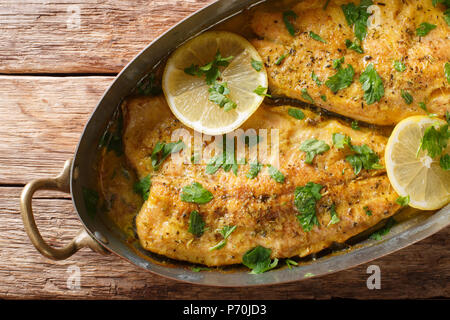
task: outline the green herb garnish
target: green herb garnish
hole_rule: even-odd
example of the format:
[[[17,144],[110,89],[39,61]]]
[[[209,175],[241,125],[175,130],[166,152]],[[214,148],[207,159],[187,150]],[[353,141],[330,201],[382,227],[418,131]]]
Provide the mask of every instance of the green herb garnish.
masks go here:
[[[284,12],[283,13],[283,20],[288,31],[292,36],[295,36],[295,28],[291,22],[290,19],[292,19],[294,20],[298,18],[297,14],[295,12],[291,11],[286,11]]]
[[[210,251],[222,249],[226,244],[227,243],[227,239],[231,234],[237,227],[238,226],[225,226],[218,232],[222,235],[223,239],[217,244],[209,249]]]
[[[204,188],[201,184],[197,182],[193,182],[192,184],[187,186],[183,187],[181,195],[181,200],[185,202],[188,202],[200,204],[204,204],[210,202],[213,198],[213,197],[212,193]]]
[[[298,266],[298,263],[295,261],[291,259],[286,259],[285,262],[289,269],[292,269],[292,266]]]
[[[330,146],[323,141],[322,140],[318,140],[313,138],[314,139],[309,139],[303,142],[301,146],[300,145],[300,150],[304,151],[307,155],[306,156],[305,163],[310,164],[311,164],[315,156],[323,153],[329,150]]]
[[[201,237],[204,232],[205,226],[206,224],[201,216],[198,211],[194,210],[190,213],[189,220],[189,224],[188,231],[197,237]]]
[[[320,192],[323,187],[322,185],[311,182],[308,182],[305,186],[296,188],[294,194],[294,203],[300,213],[301,214],[296,216],[304,231],[307,232],[311,231],[312,227],[315,225],[319,226],[319,222],[316,215],[316,203],[320,200],[322,196]]]
[[[410,201],[410,196],[408,195],[403,197],[401,196],[400,196],[396,199],[396,203],[403,207],[408,205]]]
[[[206,267],[191,267],[191,270],[194,272],[208,271],[211,270],[210,268]]]
[[[328,78],[328,79],[325,83],[326,86],[330,88],[330,89],[333,93],[337,93],[338,91],[348,87],[352,84],[354,75],[354,70],[352,66],[348,64],[348,67],[344,69],[340,68],[336,74]]]
[[[402,89],[401,92],[401,96],[405,102],[405,103],[409,105],[412,104],[413,100],[413,98],[410,93],[405,90]]]
[[[267,93],[268,88],[264,87],[263,88],[260,84],[253,92],[261,96],[264,96],[271,97],[271,95]]]
[[[360,4],[361,5],[357,6],[353,3],[346,4],[341,6],[343,12],[347,22],[350,27],[354,26],[355,37],[361,41],[366,37],[367,33],[367,22],[370,15],[366,9],[374,3],[370,0],[361,0]]]
[[[450,84],[450,63],[448,62],[446,62],[444,66],[444,72],[448,83]]]
[[[445,154],[441,156],[440,161],[440,166],[442,169],[447,171],[450,170],[450,156],[449,154]]]
[[[428,33],[437,27],[436,25],[428,23],[429,22],[424,22],[419,25],[419,26],[416,30],[416,35],[422,37],[426,36]]]
[[[179,152],[186,147],[183,141],[179,140],[178,142],[164,143],[166,142],[157,142],[157,143],[154,148],[151,155],[151,160],[152,166],[154,170],[158,170],[161,165],[167,157],[171,154]]]
[[[331,218],[329,224],[328,222],[328,226],[331,225],[335,224],[339,222],[340,222],[340,220],[338,216],[335,208],[335,204],[333,203],[330,208],[330,214]]]
[[[288,114],[294,118],[299,120],[303,120],[305,117],[304,113],[299,109],[289,108],[288,110]]]
[[[345,146],[351,146],[351,139],[350,137],[340,133],[334,133],[332,136],[332,138],[333,144],[336,148],[341,149],[345,148]]]
[[[363,208],[365,212],[366,215],[368,216],[372,216],[372,211],[367,207],[369,206],[364,206]]]
[[[271,260],[270,257],[272,250],[261,246],[258,246],[248,251],[244,254],[242,259],[242,263],[249,268],[252,269],[251,274],[260,274],[272,269],[276,267],[278,263],[278,259]]]
[[[354,130],[360,130],[359,124],[358,121],[355,120],[351,122],[351,128]]]
[[[281,55],[275,62],[275,65],[280,65],[288,55],[289,54],[285,54]]]
[[[428,127],[425,131],[423,136],[421,142],[417,155],[418,155],[421,150],[427,151],[428,155],[433,159],[441,155],[446,148],[450,137],[449,125],[447,124],[437,129],[433,126]]]
[[[370,235],[370,237],[368,238],[375,240],[381,240],[383,236],[389,233],[391,229],[396,223],[396,221],[391,217],[386,223],[384,227]]]
[[[319,87],[322,85],[322,82],[314,72],[315,71],[312,71],[311,76],[311,77]]]
[[[428,113],[428,111],[425,103],[423,102],[419,102],[419,107],[424,110],[424,111]]]
[[[226,111],[229,111],[236,108],[237,106],[238,105],[227,96],[230,92],[226,82],[223,83],[214,83],[209,89],[209,100],[213,102]]]
[[[280,183],[284,183],[285,179],[285,177],[283,173],[281,172],[275,167],[271,165],[268,165],[268,170],[269,174],[276,182]]]
[[[365,53],[364,52],[361,46],[360,40],[358,39],[357,38],[354,42],[350,41],[352,40],[346,39],[345,43],[347,48],[361,54]]]
[[[252,57],[251,63],[252,67],[258,72],[260,72],[261,71],[263,67],[263,63],[260,61],[254,60]]]
[[[334,59],[332,62],[332,67],[335,69],[340,69],[342,65],[345,61],[345,57],[340,57],[342,58]]]
[[[250,164],[250,168],[247,174],[246,175],[247,178],[252,179],[256,178],[256,177],[259,173],[263,166],[261,163],[255,162],[257,163]]]
[[[362,89],[364,90],[364,99],[368,105],[372,104],[380,100],[384,95],[384,87],[381,78],[376,71],[372,63],[367,66],[365,70],[361,75],[359,80],[362,85]]]
[[[151,184],[151,180],[150,175],[147,175],[147,176],[143,178],[137,182],[133,185],[133,191],[141,196],[145,202],[148,199],[150,191]]]
[[[308,102],[312,104],[313,102],[314,104],[314,100],[313,99],[309,94],[306,88],[304,88],[301,90],[302,96],[302,98]]]
[[[309,35],[310,37],[315,40],[326,44],[327,42],[317,34],[311,31],[310,30]]]
[[[400,60],[395,60],[394,63],[394,69],[399,72],[404,72],[406,69],[406,65]]]

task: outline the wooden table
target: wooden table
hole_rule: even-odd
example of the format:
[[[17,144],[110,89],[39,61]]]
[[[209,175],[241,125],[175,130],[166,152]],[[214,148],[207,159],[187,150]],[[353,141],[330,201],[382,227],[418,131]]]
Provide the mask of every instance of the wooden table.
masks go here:
[[[181,298],[206,299],[283,299],[306,298],[314,299],[335,298],[417,298],[450,297],[450,254],[449,249],[450,227],[423,241],[391,255],[353,269],[324,277],[291,284],[252,288],[224,289],[191,285],[170,280],[145,272],[113,255],[102,256],[85,249],[66,261],[54,262],[42,257],[34,248],[25,234],[19,212],[19,195],[24,184],[32,179],[55,175],[73,153],[83,127],[102,93],[125,64],[151,41],[181,19],[211,2],[213,0],[77,0],[20,1],[12,0],[0,0],[0,234],[0,298],[64,298],[114,299],[123,298],[173,299]],[[52,244],[66,243],[81,225],[76,216],[69,195],[42,191],[34,201],[38,224],[45,238]],[[367,290],[367,268],[371,263],[381,267],[381,290]],[[67,284],[71,266],[80,267],[81,283],[80,290],[69,290]]]

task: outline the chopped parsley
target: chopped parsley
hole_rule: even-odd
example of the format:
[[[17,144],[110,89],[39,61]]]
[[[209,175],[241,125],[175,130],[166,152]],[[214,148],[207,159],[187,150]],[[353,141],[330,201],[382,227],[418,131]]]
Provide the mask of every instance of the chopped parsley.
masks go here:
[[[354,42],[350,41],[352,40],[346,39],[345,43],[347,48],[361,54],[365,53],[364,52],[361,46],[360,40],[358,39],[357,38]]]
[[[351,128],[354,130],[360,130],[359,124],[358,121],[355,120],[351,122]]]
[[[403,197],[401,196],[400,196],[396,199],[396,203],[403,207],[408,205],[410,201],[410,196],[408,195]]]
[[[404,72],[406,69],[406,65],[400,60],[395,60],[394,63],[394,69],[399,72]]]
[[[258,246],[248,251],[244,254],[242,259],[242,263],[249,268],[252,269],[251,274],[260,274],[270,270],[276,267],[278,263],[278,259],[274,258],[273,262],[270,257],[272,250],[261,246]]]
[[[367,33],[367,22],[370,15],[366,9],[374,3],[370,0],[361,0],[359,6],[357,6],[353,3],[346,4],[341,6],[343,12],[347,22],[350,27],[354,26],[355,37],[361,41],[366,37]]]
[[[314,72],[315,71],[312,71],[311,76],[312,80],[315,81],[316,84],[320,87],[322,84],[322,82]]]
[[[318,140],[313,138],[314,139],[309,139],[303,142],[301,146],[300,145],[300,150],[306,152],[306,156],[305,163],[310,164],[312,163],[315,156],[323,153],[329,150],[330,146],[323,141],[322,140]]]
[[[419,26],[416,30],[416,35],[422,37],[426,36],[428,33],[437,27],[436,25],[428,23],[429,22],[424,22],[419,25]]]
[[[179,140],[178,142],[164,143],[166,142],[157,142],[157,143],[154,148],[151,155],[151,163],[154,170],[158,170],[161,165],[167,157],[171,154],[179,152],[186,147],[183,141]]]
[[[419,107],[424,110],[424,111],[428,113],[428,110],[425,103],[423,102],[419,102]]]
[[[380,100],[384,95],[384,88],[383,83],[381,78],[376,71],[373,64],[371,62],[362,73],[359,80],[362,85],[362,89],[364,90],[364,99],[368,105],[372,104]]]
[[[302,98],[308,102],[312,104],[313,102],[314,104],[314,100],[313,99],[309,94],[306,88],[304,88],[301,90],[302,96]]]
[[[389,233],[391,229],[396,223],[396,221],[391,217],[386,223],[384,227],[370,235],[370,237],[368,238],[375,240],[381,240],[382,236],[383,236]]]
[[[365,212],[366,215],[368,216],[372,216],[372,212],[369,208],[368,206],[364,206],[363,208]]]
[[[271,95],[267,93],[268,88],[264,87],[263,88],[260,84],[253,92],[261,96],[264,96],[271,97]]]
[[[251,63],[252,67],[258,72],[260,72],[261,71],[263,67],[263,63],[260,61],[258,61],[252,58]]]
[[[205,170],[205,173],[210,175],[215,174],[221,167],[226,172],[232,171],[235,175],[237,175],[238,165],[235,156],[234,152],[228,153],[229,152],[224,152],[222,153],[217,155],[212,158],[211,159],[208,163]]]
[[[285,179],[285,177],[283,173],[281,172],[275,167],[271,165],[268,165],[268,170],[269,174],[276,182],[280,183],[284,183]]]
[[[99,200],[99,196],[97,192],[97,191],[88,188],[82,187],[82,193],[85,206],[87,212],[90,217],[92,218],[96,215],[97,211],[97,208]]]
[[[449,154],[445,154],[441,156],[440,161],[440,166],[442,169],[447,171],[450,170],[450,156]]]
[[[330,214],[331,218],[329,224],[328,222],[328,226],[331,225],[335,224],[339,222],[340,222],[340,218],[338,216],[336,211],[335,204],[333,203],[330,208]]]
[[[151,184],[151,180],[150,175],[147,175],[147,176],[141,179],[133,185],[133,191],[137,194],[141,195],[145,202],[148,199],[150,191]]]
[[[250,164],[250,168],[247,174],[246,175],[247,178],[252,179],[256,178],[259,173],[261,170],[263,166],[261,163],[255,162],[257,163]]]
[[[354,70],[352,66],[348,64],[348,67],[344,69],[343,68],[339,68],[338,72],[334,75],[328,78],[328,79],[325,83],[326,86],[330,88],[330,89],[333,93],[337,93],[338,91],[343,89],[349,87],[353,81],[354,74]]]
[[[280,65],[288,55],[289,54],[285,54],[281,55],[275,62],[275,65]]]
[[[306,232],[310,232],[314,225],[320,225],[316,213],[316,203],[320,200],[322,196],[320,192],[323,187],[322,185],[311,182],[308,182],[305,186],[296,188],[294,194],[294,203],[300,213],[297,217],[302,228]]]
[[[208,271],[211,269],[207,267],[191,267],[191,270],[194,272]]]
[[[288,11],[283,12],[283,20],[285,24],[287,31],[291,34],[289,35],[295,36],[295,28],[291,22],[290,19],[292,19],[294,20],[298,18],[297,14],[294,12],[290,10]]]
[[[227,96],[230,92],[230,91],[226,82],[222,83],[217,83],[216,81],[209,89],[209,100],[213,102],[219,106],[219,107],[224,109],[224,111],[229,111],[236,108],[237,104],[234,102]]]
[[[345,61],[345,57],[342,57],[338,59],[334,59],[332,62],[332,67],[335,69],[340,69],[342,65]]]
[[[446,62],[444,66],[444,72],[448,83],[450,84],[450,63],[448,62]]]
[[[197,237],[199,237],[203,235],[205,229],[205,225],[206,225],[202,217],[199,213],[198,211],[194,210],[190,213],[189,220],[189,224],[188,231]]]
[[[435,126],[431,126],[426,129],[422,138],[420,146],[417,154],[422,150],[426,151],[431,158],[435,158],[441,155],[446,148],[450,137],[449,125],[447,124],[436,129]]]
[[[288,110],[288,114],[292,117],[299,120],[303,120],[305,117],[304,113],[299,109],[289,108]]]
[[[325,95],[321,95],[320,97],[325,103],[327,101],[327,97]]]
[[[291,259],[286,259],[285,262],[289,269],[292,269],[292,266],[298,266],[298,263],[295,261]]]
[[[181,195],[181,200],[185,202],[187,202],[199,204],[204,204],[210,202],[213,198],[213,197],[212,193],[204,188],[201,184],[197,182],[193,182],[192,184],[187,186],[183,187]]]
[[[405,90],[402,89],[401,92],[401,96],[405,102],[405,103],[409,105],[412,104],[413,100],[413,98],[411,94]]]
[[[309,35],[310,37],[315,40],[326,44],[327,42],[321,37],[317,34],[311,31],[310,30]]]
[[[225,226],[218,232],[222,235],[223,239],[217,244],[209,249],[210,251],[222,249],[226,244],[227,243],[227,239],[231,234],[237,227],[238,226]]]
[[[350,137],[340,133],[334,133],[332,136],[332,138],[333,144],[336,148],[341,149],[345,148],[345,146],[351,146],[351,139]]]

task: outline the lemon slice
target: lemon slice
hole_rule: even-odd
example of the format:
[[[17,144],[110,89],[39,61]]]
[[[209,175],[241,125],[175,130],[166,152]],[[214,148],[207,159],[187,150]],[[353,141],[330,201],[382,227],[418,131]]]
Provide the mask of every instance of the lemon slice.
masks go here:
[[[168,60],[163,74],[162,87],[168,103],[175,116],[185,125],[197,131],[210,135],[218,135],[230,132],[237,128],[254,113],[262,102],[264,97],[253,92],[260,86],[264,88],[268,86],[267,74],[263,65],[259,73],[252,65],[253,59],[261,63],[262,60],[255,48],[244,38],[233,33],[210,31],[206,32],[184,44],[175,51]],[[183,71],[193,65],[201,67],[213,61],[218,51],[223,58],[232,56],[228,66],[219,68],[221,75],[218,83],[227,83],[230,93],[226,96],[236,104],[237,108],[226,111],[217,104],[209,100],[209,87],[204,76],[193,76]]]
[[[402,196],[410,196],[410,206],[424,210],[433,210],[438,209],[450,202],[450,171],[446,171],[441,168],[439,163],[439,159],[432,159],[426,152],[422,150],[418,152],[425,129],[433,125],[441,126],[446,123],[442,120],[425,116],[414,116],[401,121],[394,129],[386,147],[385,156],[386,169],[390,182],[397,193]],[[450,145],[449,145],[443,154],[450,152]]]

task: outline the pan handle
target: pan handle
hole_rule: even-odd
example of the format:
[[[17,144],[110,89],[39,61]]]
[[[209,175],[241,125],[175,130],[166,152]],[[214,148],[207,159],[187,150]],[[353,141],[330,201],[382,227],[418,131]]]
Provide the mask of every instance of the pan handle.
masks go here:
[[[89,235],[85,229],[81,228],[77,234],[69,244],[61,248],[54,248],[48,245],[41,235],[36,225],[32,209],[32,198],[34,193],[38,190],[55,190],[70,193],[70,171],[72,159],[66,161],[63,169],[59,175],[53,178],[39,179],[32,181],[25,186],[22,192],[20,201],[21,209],[21,214],[26,231],[32,243],[41,254],[48,258],[55,260],[62,260],[67,259],[83,247],[90,247],[93,251],[104,254],[109,252]]]

